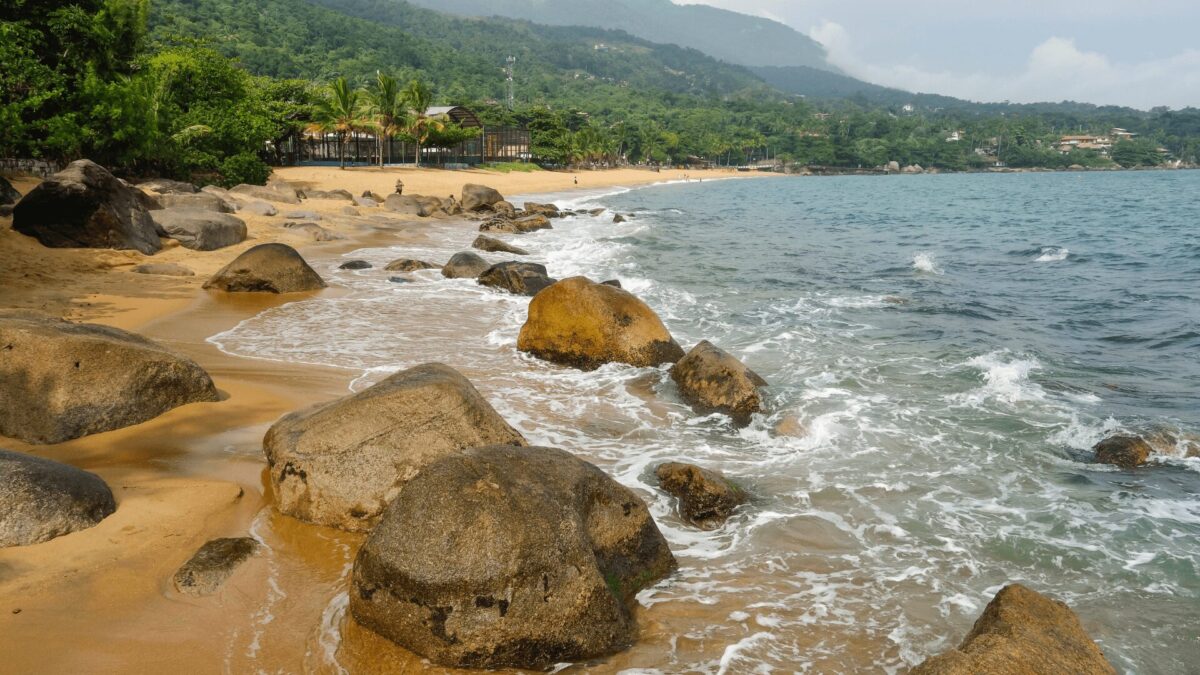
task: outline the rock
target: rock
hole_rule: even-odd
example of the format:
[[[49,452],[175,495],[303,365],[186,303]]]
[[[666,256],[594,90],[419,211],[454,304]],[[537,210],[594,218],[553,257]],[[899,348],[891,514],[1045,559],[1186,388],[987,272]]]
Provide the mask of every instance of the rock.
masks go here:
[[[405,195],[393,194],[388,196],[384,203],[384,208],[397,213],[422,217],[429,217],[439,213],[445,213],[441,210],[442,200],[438,198],[419,195]]]
[[[734,357],[706,341],[702,341],[671,368],[671,376],[685,399],[704,412],[715,411],[728,415],[740,424],[747,424],[752,414],[762,411],[762,398],[759,388],[767,385],[766,381]]]
[[[285,212],[284,217],[290,219],[311,222],[322,221],[322,216],[314,211],[308,210],[302,210],[300,211]]]
[[[304,192],[295,185],[279,177],[271,177],[267,182],[266,187],[289,196],[293,196],[299,199],[304,199],[306,196]]]
[[[381,196],[369,190],[362,192],[361,198],[368,199],[374,202],[378,203],[382,203],[386,200]]]
[[[517,215],[517,211],[514,205],[504,199],[492,205],[492,211],[496,214],[512,220]]]
[[[1068,167],[1069,170],[1076,171],[1081,171],[1085,169],[1085,167],[1079,164],[1073,164]]]
[[[263,442],[270,470],[276,504],[281,512],[305,521],[352,531],[368,531],[402,487],[432,462],[471,447],[496,444],[525,445],[524,438],[504,421],[463,375],[443,364],[428,364],[402,371],[361,392],[284,416],[269,429]]]
[[[551,218],[557,218],[563,216],[556,204],[545,204],[533,202],[524,202],[524,211],[528,214],[542,215]]]
[[[161,178],[141,182],[137,184],[137,187],[164,195],[173,194],[177,195],[194,194],[198,192],[196,186],[190,183]]]
[[[316,199],[337,200],[354,201],[354,195],[348,191],[343,189],[336,189],[327,191],[317,190],[308,190],[304,192],[307,199]]]
[[[617,279],[612,279],[601,282],[602,284],[614,287],[619,289],[623,288],[621,282]]]
[[[401,259],[390,262],[385,268],[386,271],[407,272],[412,272],[430,269],[438,269],[437,266],[427,262],[413,259]]]
[[[543,289],[553,284],[555,280],[548,277],[546,267],[540,264],[521,262],[504,262],[490,267],[479,276],[478,283],[482,285],[503,290],[519,295],[534,296]]]
[[[898,161],[893,160],[888,162],[885,168],[887,172],[892,173],[899,173],[901,170],[901,166]]]
[[[278,214],[277,208],[273,205],[267,202],[259,200],[254,200],[241,203],[240,211],[249,214],[265,216],[270,217]]]
[[[179,193],[166,193],[158,197],[160,203],[164,209],[179,208],[185,208],[195,210],[203,210],[221,213],[232,213],[236,210],[233,204],[218,196],[210,193],[183,194]]]
[[[1002,589],[989,604],[959,647],[946,653],[930,658],[912,671],[912,675],[997,675],[1001,674],[1054,675],[1069,673],[1080,675],[1115,675],[1116,671],[1084,630],[1078,618],[1065,603],[1048,598],[1017,583]]]
[[[10,204],[6,204],[4,205],[0,205],[0,217],[9,218],[13,215],[14,206]]]
[[[587,370],[594,369],[606,363],[617,362],[638,366],[654,366],[678,361],[684,354],[655,313],[643,302],[628,292],[609,286],[595,283],[583,277],[574,277],[556,283],[539,293],[530,304],[528,318],[519,335],[517,348],[546,360]]]
[[[301,233],[305,234],[314,241],[319,242],[324,242],[341,240],[345,238],[343,235],[332,231],[311,222],[286,222],[283,227]]]
[[[599,216],[606,212],[607,208],[594,208],[587,211],[588,214],[594,217]]]
[[[68,465],[22,453],[0,449],[0,548],[31,545],[51,540],[57,537],[93,527],[117,509],[109,486],[98,476]]]
[[[641,498],[594,466],[558,449],[494,447],[469,449],[429,465],[401,491],[357,554],[351,579],[350,612],[361,625],[438,664],[457,667],[542,669],[557,663],[595,658],[626,648],[636,640],[635,595],[671,572],[677,564]]]
[[[368,208],[377,208],[381,202],[378,202],[369,198],[361,197],[355,199],[354,201],[357,206]]]
[[[1132,469],[1145,464],[1153,452],[1153,448],[1142,438],[1126,435],[1117,435],[1105,439],[1094,446],[1095,458],[1096,463],[1110,464],[1125,469]]]
[[[44,246],[56,248],[100,248],[133,249],[148,255],[161,250],[158,232],[148,210],[150,198],[144,193],[125,184],[102,167],[88,160],[73,161],[64,171],[51,176],[28,193],[14,208],[12,230],[34,237]]]
[[[141,336],[114,328],[89,324],[79,324],[23,312],[0,313],[0,402],[0,434],[30,443],[51,444],[141,423],[183,404],[217,401],[217,392],[209,375],[195,362]]]
[[[620,214],[615,214],[612,223],[617,224],[627,222],[626,217]]]
[[[300,204],[300,198],[293,192],[283,192],[269,187],[241,184],[231,189],[229,192],[236,195],[242,195],[254,199],[272,202],[291,204]]]
[[[217,273],[204,284],[204,288],[230,292],[256,292],[287,293],[318,290],[326,287],[325,282],[292,247],[278,243],[256,245],[244,252]]]
[[[370,262],[363,260],[351,260],[340,265],[338,269],[345,270],[359,270],[370,269],[374,266]]]
[[[9,181],[0,175],[0,205],[12,205],[17,203],[21,198],[21,194],[13,187]]]
[[[412,280],[404,277],[392,276],[394,277],[389,277],[388,281],[392,283],[396,283],[400,284],[405,283],[412,283]]]
[[[720,526],[732,513],[735,508],[746,501],[746,493],[719,473],[690,464],[671,462],[659,465],[655,473],[663,490],[679,499],[679,511],[685,520],[703,529],[713,529]]]
[[[499,252],[508,253],[516,255],[529,255],[528,251],[508,244],[500,240],[482,235],[479,235],[472,244],[472,247],[487,252]]]
[[[539,230],[548,229],[553,229],[551,224],[546,216],[538,214],[524,217],[513,221],[519,233],[527,233]]]
[[[223,538],[212,540],[206,543],[182,566],[178,569],[173,578],[174,585],[179,592],[194,596],[206,596],[215,593],[228,579],[240,565],[258,552],[259,544],[255,539],[247,537],[239,538]]]
[[[460,252],[453,256],[441,270],[444,277],[453,279],[460,278],[477,278],[491,267],[491,264],[475,253],[467,252]]]
[[[905,166],[902,170],[901,168],[901,173],[906,174],[918,174],[923,173],[923,168],[918,164]]]
[[[185,266],[173,263],[147,263],[135,266],[132,270],[133,273],[167,276],[186,277],[196,276],[194,272]]]
[[[171,208],[151,212],[152,218],[167,237],[177,240],[183,246],[190,249],[202,251],[212,251],[239,243],[247,238],[247,226],[240,218],[225,213],[187,208]]]
[[[462,209],[466,212],[489,210],[496,204],[504,200],[503,195],[494,189],[486,186],[475,184],[465,184],[462,189],[460,202]]]
[[[349,216],[356,217],[361,215],[358,209],[352,206],[345,206],[340,210],[340,214]]]

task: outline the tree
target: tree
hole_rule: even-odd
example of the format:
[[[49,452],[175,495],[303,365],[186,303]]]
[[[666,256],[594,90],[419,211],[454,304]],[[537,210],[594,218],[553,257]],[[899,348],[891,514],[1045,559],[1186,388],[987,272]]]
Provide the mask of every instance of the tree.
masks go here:
[[[391,162],[391,138],[408,128],[409,122],[402,95],[396,79],[381,72],[377,72],[375,85],[369,94],[373,126],[387,150],[387,161]],[[384,152],[380,151],[379,158],[380,167],[384,165]]]
[[[413,78],[402,92],[403,99],[409,110],[407,131],[414,138],[416,145],[414,162],[419,168],[422,146],[428,139],[431,133],[445,128],[444,116],[430,116],[428,112],[433,102],[433,95],[431,87],[425,82],[418,78]]]
[[[352,133],[364,127],[366,123],[362,114],[362,100],[360,91],[352,88],[344,77],[340,77],[329,85],[329,89],[325,98],[318,102],[310,129],[322,133],[334,132],[337,136],[339,148],[340,169],[345,169],[345,143]]]

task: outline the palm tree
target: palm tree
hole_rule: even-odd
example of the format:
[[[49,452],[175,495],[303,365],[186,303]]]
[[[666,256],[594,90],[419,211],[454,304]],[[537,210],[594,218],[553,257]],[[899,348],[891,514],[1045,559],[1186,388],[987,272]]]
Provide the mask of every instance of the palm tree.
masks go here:
[[[407,125],[407,131],[416,140],[416,151],[414,161],[416,165],[420,167],[421,148],[433,131],[440,131],[446,128],[442,116],[431,116],[427,114],[433,102],[433,95],[431,87],[421,79],[412,79],[401,94],[402,99],[410,110]]]
[[[344,77],[340,77],[330,84],[328,95],[317,104],[313,121],[308,130],[322,133],[333,132],[337,134],[339,148],[340,168],[345,170],[345,140],[355,131],[367,125],[362,115],[362,92],[352,88]]]
[[[407,128],[408,124],[402,93],[395,78],[378,71],[375,86],[369,94],[373,124],[382,142],[387,148],[387,161],[391,162],[391,140],[393,136]],[[379,158],[380,166],[384,165],[384,154],[381,150]]]

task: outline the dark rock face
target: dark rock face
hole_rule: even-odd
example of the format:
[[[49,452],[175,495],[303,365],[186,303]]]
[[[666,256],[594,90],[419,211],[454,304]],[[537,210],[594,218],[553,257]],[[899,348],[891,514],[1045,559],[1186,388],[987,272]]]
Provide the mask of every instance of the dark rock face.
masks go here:
[[[13,187],[9,181],[0,175],[0,205],[7,205],[16,204],[21,198],[21,194]]]
[[[752,414],[762,410],[762,397],[759,388],[767,385],[766,381],[735,358],[707,341],[702,341],[671,369],[671,375],[684,398],[701,410],[721,412],[730,416],[739,424],[747,424]]]
[[[386,271],[404,272],[411,272],[430,269],[438,269],[437,266],[427,262],[413,259],[401,259],[390,262],[385,268]]]
[[[916,675],[1056,675],[1067,673],[1082,675],[1114,675],[1116,671],[1084,630],[1078,618],[1066,604],[1049,598],[1018,584],[1012,584],[1001,590],[987,607],[970,632],[958,648],[927,660],[911,672]]]
[[[12,228],[18,232],[35,238],[44,246],[56,248],[98,248],[133,249],[149,255],[162,249],[157,230],[147,208],[154,202],[142,192],[125,184],[102,167],[88,160],[80,160],[70,164],[65,170],[52,176],[29,192],[14,208]]]
[[[601,282],[602,284],[614,287],[619,289],[623,288],[623,287],[620,281],[616,279],[611,279],[613,280],[608,280]]]
[[[427,364],[397,373],[364,391],[285,416],[270,428],[264,439],[264,450],[270,467],[275,503],[281,512],[305,521],[355,531],[368,531],[402,487],[432,462],[471,447],[496,444],[525,445],[524,438],[504,421],[463,375],[443,364]]]
[[[116,505],[108,485],[98,476],[71,466],[21,453],[0,449],[0,548],[37,544],[74,532],[92,527],[115,511]]]
[[[256,292],[287,293],[318,290],[327,286],[320,277],[292,247],[277,243],[269,243],[256,246],[244,252],[206,282],[203,288],[231,292]]]
[[[468,212],[486,210],[490,210],[495,204],[504,200],[503,196],[493,188],[476,184],[465,184],[462,189],[460,204],[464,212]]]
[[[1110,437],[1101,441],[1093,448],[1096,462],[1113,465],[1126,469],[1131,469],[1145,464],[1153,452],[1153,448],[1143,439],[1135,436],[1120,435]]]
[[[528,251],[508,244],[500,240],[483,235],[479,235],[472,244],[472,247],[487,252],[499,252],[508,253],[516,255],[529,255]]]
[[[524,211],[528,214],[533,214],[542,215],[551,218],[557,218],[563,216],[559,209],[555,204],[545,204],[533,202],[524,202]]]
[[[591,370],[610,362],[625,363],[636,366],[653,366],[676,362],[685,355],[656,314],[638,298],[618,288],[593,282],[583,277],[575,277],[555,283],[536,295],[530,304],[528,318],[519,335],[517,348],[546,360],[587,370]]]
[[[617,224],[627,222],[627,218],[619,213],[614,216],[612,223]]]
[[[534,296],[543,289],[553,284],[555,280],[548,277],[546,267],[540,264],[520,262],[504,262],[490,267],[479,276],[478,283],[482,285],[503,290],[519,295]]]
[[[196,186],[190,183],[161,178],[142,182],[137,185],[141,189],[158,193],[161,195],[176,194],[174,195],[194,194],[198,192]]]
[[[215,194],[201,192],[192,194],[182,193],[168,193],[159,195],[158,199],[162,207],[166,209],[180,208],[185,209],[209,211],[220,213],[232,213],[237,210],[230,202]]]
[[[300,199],[296,191],[292,190],[287,192],[275,189],[269,187],[241,184],[229,190],[230,193],[264,201],[291,204],[300,204]]]
[[[135,273],[165,276],[186,277],[196,276],[194,272],[185,266],[173,263],[148,263],[136,266],[131,270]]]
[[[680,513],[684,519],[701,528],[712,529],[720,526],[732,513],[735,508],[746,501],[746,493],[719,473],[690,464],[671,462],[657,466],[656,475],[663,490],[678,498]]]
[[[353,570],[350,611],[361,625],[441,665],[479,668],[541,668],[555,663],[599,657],[630,646],[636,638],[635,594],[672,572],[676,562],[641,498],[595,467],[563,451],[543,448],[482,447],[447,457],[424,469],[396,498],[359,552]]]
[[[442,269],[442,274],[447,278],[477,278],[492,266],[486,260],[474,253],[468,252],[460,252],[453,256]]]
[[[0,434],[30,443],[51,444],[144,422],[176,407],[190,403],[217,400],[217,392],[209,375],[197,363],[139,335],[106,326],[73,323],[26,313],[0,314],[0,402]]]
[[[338,269],[345,270],[361,270],[370,269],[374,266],[370,262],[363,260],[352,260],[340,265]]]
[[[215,593],[232,575],[241,564],[256,554],[259,549],[258,541],[248,537],[215,539],[204,544],[174,575],[173,582],[177,590],[182,593],[195,596],[206,596]]]
[[[192,250],[211,251],[240,243],[247,238],[247,228],[244,221],[227,213],[187,208],[169,208],[151,212],[154,222],[169,238],[177,240],[183,246]]]

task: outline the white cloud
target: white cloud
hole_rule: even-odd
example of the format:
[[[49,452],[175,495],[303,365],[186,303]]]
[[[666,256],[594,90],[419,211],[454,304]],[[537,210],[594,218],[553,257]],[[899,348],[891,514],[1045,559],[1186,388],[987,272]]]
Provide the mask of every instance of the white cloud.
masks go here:
[[[826,21],[810,29],[809,35],[827,47],[830,62],[852,75],[875,83],[914,91],[937,93],[975,100],[1027,102],[1073,100],[1147,108],[1159,105],[1175,107],[1200,106],[1200,50],[1188,48],[1172,56],[1131,63],[1114,62],[1099,52],[1081,50],[1071,38],[1050,37],[1034,48],[1020,71],[1005,75],[977,72],[934,71],[906,64],[877,64],[863,58],[848,31],[836,22]]]

